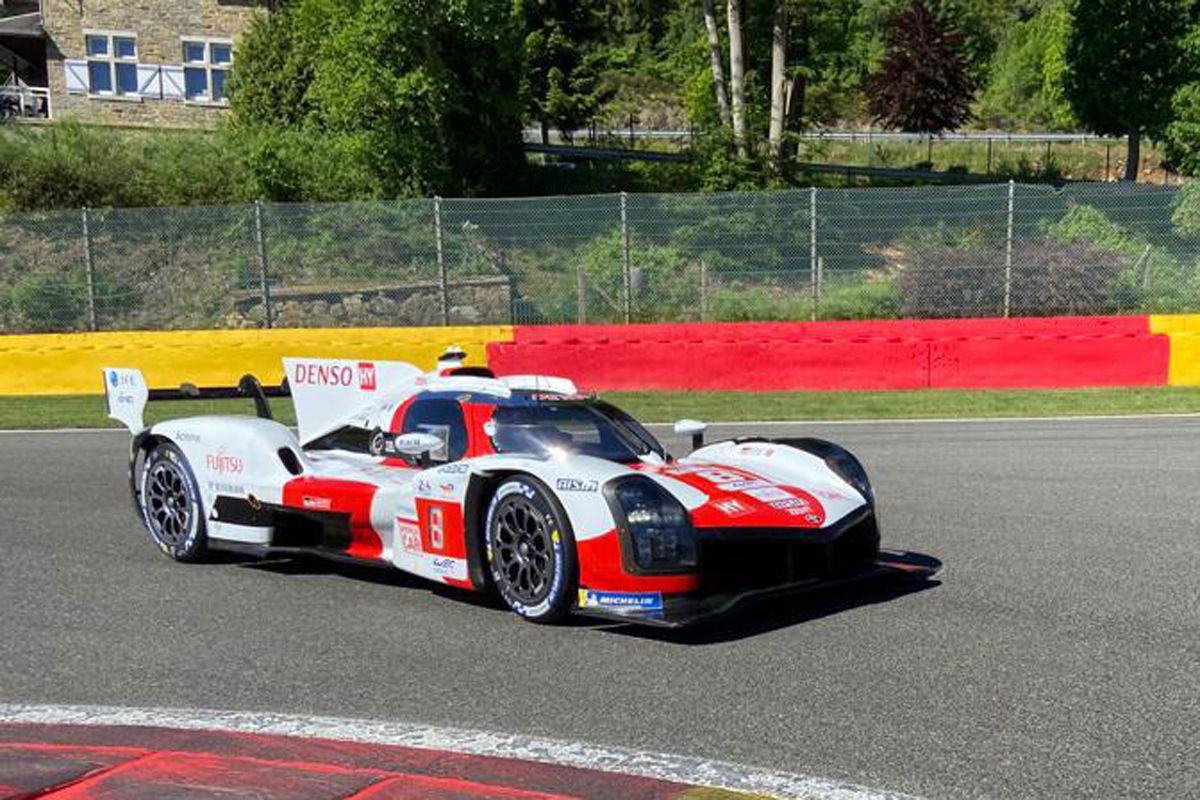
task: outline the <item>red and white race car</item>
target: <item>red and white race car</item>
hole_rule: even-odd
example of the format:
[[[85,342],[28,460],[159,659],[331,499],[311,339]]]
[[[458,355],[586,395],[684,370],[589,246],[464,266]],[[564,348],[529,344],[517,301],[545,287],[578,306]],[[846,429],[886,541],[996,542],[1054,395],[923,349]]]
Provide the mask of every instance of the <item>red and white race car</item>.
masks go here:
[[[387,565],[450,586],[497,593],[512,610],[532,621],[553,621],[573,611],[630,621],[676,625],[731,608],[748,597],[870,575],[928,576],[938,562],[918,555],[881,551],[872,491],[862,464],[845,449],[818,439],[743,438],[702,446],[702,423],[677,422],[676,432],[692,436],[694,452],[676,460],[639,422],[605,401],[580,394],[570,380],[544,376],[495,376],[485,368],[463,366],[463,352],[452,349],[431,373],[400,362],[286,358],[286,386],[266,391],[249,375],[234,389],[149,390],[139,370],[106,367],[104,378],[109,413],[132,431],[130,479],[136,507],[151,537],[167,555],[181,562],[202,559],[209,548],[258,553],[300,551]],[[143,426],[143,411],[148,398],[253,396],[259,416],[198,416]],[[290,394],[297,414],[297,432],[272,419],[266,396]]]

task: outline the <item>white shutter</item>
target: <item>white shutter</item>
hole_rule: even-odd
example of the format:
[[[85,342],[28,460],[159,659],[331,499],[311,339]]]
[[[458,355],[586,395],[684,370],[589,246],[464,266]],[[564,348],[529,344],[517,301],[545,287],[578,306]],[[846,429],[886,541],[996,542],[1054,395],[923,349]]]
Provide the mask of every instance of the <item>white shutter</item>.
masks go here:
[[[161,76],[162,96],[167,99],[184,99],[184,70],[182,66],[170,65],[162,65],[161,70]]]
[[[138,64],[137,73],[138,92],[141,97],[151,99],[158,99],[163,92],[163,85],[160,66],[153,65]]]
[[[70,93],[88,93],[88,72],[86,60],[68,59],[64,61],[66,91]]]

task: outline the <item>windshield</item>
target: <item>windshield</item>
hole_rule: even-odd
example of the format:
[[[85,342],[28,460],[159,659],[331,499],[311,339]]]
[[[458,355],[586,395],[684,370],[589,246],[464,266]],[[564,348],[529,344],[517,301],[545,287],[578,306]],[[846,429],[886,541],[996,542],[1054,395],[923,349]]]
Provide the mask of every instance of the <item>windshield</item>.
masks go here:
[[[494,425],[493,442],[497,452],[550,456],[559,453],[576,453],[618,462],[631,462],[651,453],[663,454],[662,448],[641,426],[628,424],[628,416],[607,404],[582,401],[549,401],[528,405],[501,406],[497,408],[492,420]]]

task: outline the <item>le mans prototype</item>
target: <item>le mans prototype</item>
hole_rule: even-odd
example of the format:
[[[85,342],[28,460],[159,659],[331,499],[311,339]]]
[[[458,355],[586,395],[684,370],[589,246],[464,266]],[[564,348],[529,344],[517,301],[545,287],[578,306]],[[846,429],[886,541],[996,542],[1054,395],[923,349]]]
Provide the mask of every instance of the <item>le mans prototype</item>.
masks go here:
[[[432,373],[401,362],[284,358],[286,383],[267,391],[250,375],[236,388],[150,390],[137,369],[107,368],[103,371],[109,413],[132,431],[130,483],[138,513],[153,540],[166,555],[183,562],[202,560],[211,548],[260,554],[305,551],[341,559],[381,563],[451,587],[497,593],[511,610],[530,620],[547,623],[576,612],[627,621],[676,626],[727,610],[748,598],[870,576],[927,576],[939,565],[921,556],[881,550],[873,491],[861,463],[845,449],[820,439],[741,438],[703,445],[704,424],[684,419],[675,432],[692,437],[693,453],[676,459],[637,420],[600,398],[581,394],[569,379],[528,375],[496,376],[486,368],[465,366],[462,350],[447,351]],[[258,415],[190,417],[144,427],[142,411],[150,398],[253,396]],[[296,432],[271,418],[267,395],[290,395],[296,412]]]

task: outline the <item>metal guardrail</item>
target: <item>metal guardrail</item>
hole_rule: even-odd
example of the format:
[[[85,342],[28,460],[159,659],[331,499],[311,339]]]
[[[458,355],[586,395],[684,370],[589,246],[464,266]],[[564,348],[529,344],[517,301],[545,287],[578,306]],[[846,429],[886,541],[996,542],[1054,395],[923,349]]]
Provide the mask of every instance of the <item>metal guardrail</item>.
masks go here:
[[[989,140],[1008,143],[1055,143],[1123,142],[1125,137],[1113,137],[1084,132],[1019,132],[995,130],[983,131],[952,131],[934,135],[908,132],[875,130],[818,129],[796,132],[789,135],[802,140],[820,140],[866,142],[926,142],[932,139],[936,141],[970,141],[985,142]],[[634,126],[618,127],[578,128],[565,137],[560,131],[550,131],[549,138],[553,141],[592,141],[600,139],[615,140],[689,140],[695,132],[686,128],[647,129]],[[525,142],[541,142],[541,131],[537,127],[523,130]]]
[[[51,97],[49,89],[41,87],[31,87],[20,85],[5,85],[0,87],[0,119],[12,118],[19,119],[48,119],[52,118]]]

